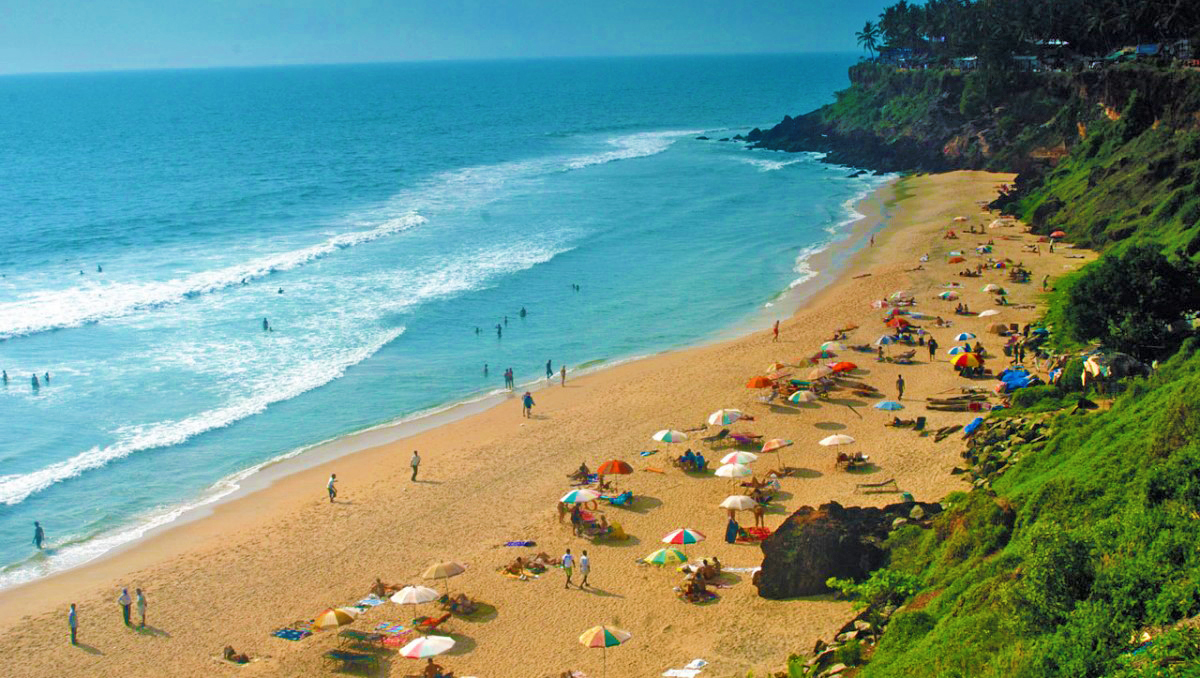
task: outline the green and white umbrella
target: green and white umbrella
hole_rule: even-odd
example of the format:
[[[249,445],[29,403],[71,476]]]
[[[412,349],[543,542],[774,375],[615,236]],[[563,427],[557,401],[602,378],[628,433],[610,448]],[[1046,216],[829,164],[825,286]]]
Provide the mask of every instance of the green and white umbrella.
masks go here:
[[[560,503],[573,504],[586,503],[596,501],[600,496],[598,492],[588,489],[577,489],[569,492],[560,499]]]
[[[721,458],[721,464],[748,464],[758,461],[758,456],[754,453],[742,451],[733,451]]]
[[[752,475],[752,470],[747,466],[743,464],[725,464],[716,469],[715,475],[719,477],[734,478],[744,477]]]
[[[687,562],[688,559],[684,553],[678,549],[669,547],[658,550],[644,558],[643,561],[650,564],[661,565],[668,565]]]
[[[732,424],[742,418],[745,414],[739,410],[733,409],[721,409],[711,414],[708,419],[708,424],[715,426],[719,425],[723,426]]]
[[[652,436],[653,440],[661,442],[670,443],[682,442],[687,440],[688,436],[684,432],[667,429],[658,431]]]
[[[705,540],[705,535],[695,530],[688,528],[682,528],[671,532],[664,537],[661,541],[668,544],[694,544]]]
[[[794,393],[788,397],[789,401],[797,404],[814,402],[818,400],[818,396],[811,391],[806,390],[802,390]]]

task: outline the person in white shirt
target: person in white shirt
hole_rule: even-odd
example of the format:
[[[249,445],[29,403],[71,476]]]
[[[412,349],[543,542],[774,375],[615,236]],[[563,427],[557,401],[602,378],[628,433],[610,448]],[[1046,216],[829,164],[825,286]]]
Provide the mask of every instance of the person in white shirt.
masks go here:
[[[566,576],[566,582],[563,588],[569,588],[573,572],[574,564],[574,558],[569,547],[562,558],[561,563]]]
[[[327,487],[330,503],[333,503],[335,498],[337,494],[337,491],[335,486],[336,482],[336,474],[331,474],[327,484]]]
[[[140,619],[139,627],[144,628],[146,624],[146,613],[147,601],[143,592],[140,588],[136,588],[136,604]]]
[[[590,570],[590,559],[587,550],[583,550],[582,554],[579,560],[579,567],[581,575],[581,581],[579,587],[582,588],[588,586],[588,577]]]
[[[126,626],[131,626],[131,607],[132,601],[127,589],[122,589],[122,592],[117,601],[122,608],[123,617],[123,621]]]
[[[412,473],[411,480],[416,481],[418,469],[421,459],[417,451],[414,449],[410,462],[412,469]]]

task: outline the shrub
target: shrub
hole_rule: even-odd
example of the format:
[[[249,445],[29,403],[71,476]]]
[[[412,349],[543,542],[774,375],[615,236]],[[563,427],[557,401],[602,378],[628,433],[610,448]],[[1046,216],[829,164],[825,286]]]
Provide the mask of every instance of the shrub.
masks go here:
[[[849,579],[829,578],[826,583],[830,588],[840,591],[844,595],[855,600],[856,609],[867,607],[880,607],[887,604],[900,604],[919,590],[919,580],[916,576],[885,568],[874,571],[865,581],[859,583]]]
[[[1066,620],[1078,601],[1086,598],[1091,588],[1095,575],[1089,552],[1091,547],[1090,541],[1067,531],[1059,525],[1038,523],[1033,526],[1029,535],[1023,575],[1012,591],[1012,601],[1023,623],[1031,629],[1051,630]]]

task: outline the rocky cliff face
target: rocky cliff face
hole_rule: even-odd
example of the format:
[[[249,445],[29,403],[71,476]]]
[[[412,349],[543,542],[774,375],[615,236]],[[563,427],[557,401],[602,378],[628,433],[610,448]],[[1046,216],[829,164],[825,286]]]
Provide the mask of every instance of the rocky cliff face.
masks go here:
[[[890,505],[881,509],[870,507],[844,507],[834,501],[816,508],[805,506],[793,513],[761,546],[765,557],[757,584],[760,596],[771,599],[781,599],[821,594],[831,591],[825,583],[830,577],[845,578],[861,578],[885,564],[886,556],[882,544],[889,531],[899,524],[912,521],[921,522],[941,511],[940,504],[904,503]]]

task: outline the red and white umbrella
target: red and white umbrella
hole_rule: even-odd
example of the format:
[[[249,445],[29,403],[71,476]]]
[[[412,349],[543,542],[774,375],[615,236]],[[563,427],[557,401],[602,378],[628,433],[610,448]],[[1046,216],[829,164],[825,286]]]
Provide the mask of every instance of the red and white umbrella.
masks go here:
[[[437,635],[431,635],[418,638],[410,642],[399,650],[400,656],[412,659],[423,659],[441,654],[453,648],[456,642],[452,637]]]
[[[706,539],[705,535],[695,530],[688,528],[682,528],[671,532],[662,538],[662,542],[670,544],[691,544],[698,543]]]
[[[733,451],[721,458],[721,464],[749,464],[758,460],[758,456],[754,453],[742,451]]]

